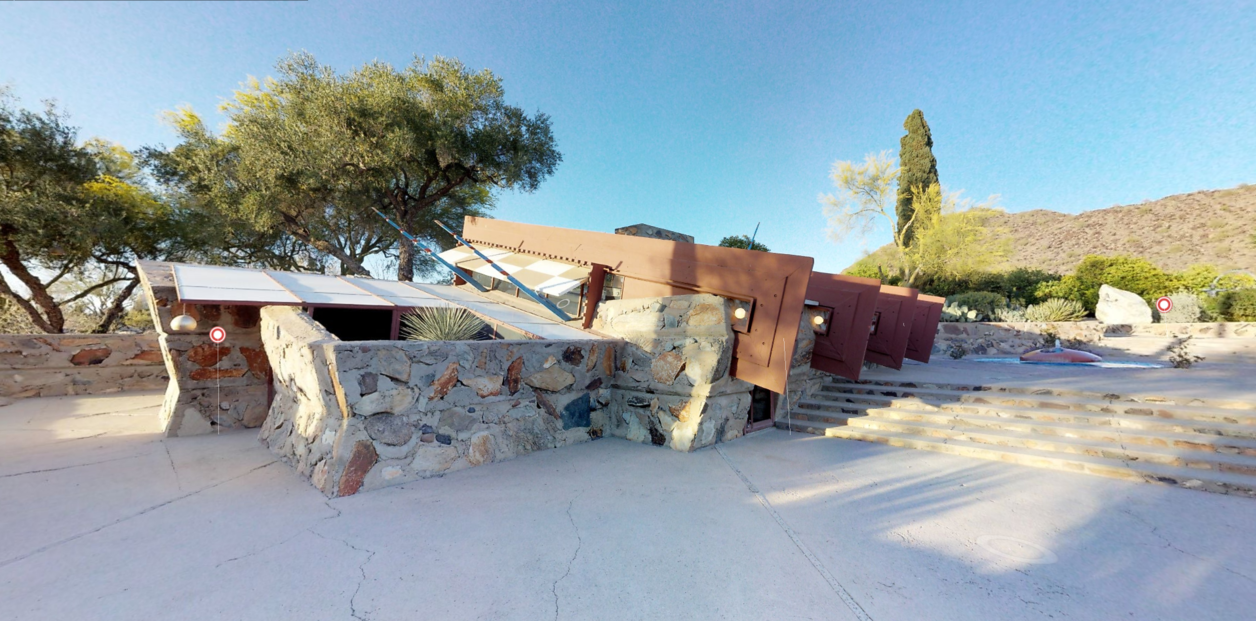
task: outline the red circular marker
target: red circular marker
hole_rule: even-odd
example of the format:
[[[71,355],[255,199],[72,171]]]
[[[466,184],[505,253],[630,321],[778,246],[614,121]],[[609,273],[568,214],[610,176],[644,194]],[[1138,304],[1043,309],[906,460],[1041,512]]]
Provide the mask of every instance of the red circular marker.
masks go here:
[[[1169,312],[1172,308],[1172,299],[1166,296],[1164,296],[1157,299],[1156,303],[1156,307],[1161,313],[1165,313]]]
[[[225,340],[226,336],[225,330],[222,327],[216,326],[210,330],[209,335],[210,339],[215,343],[221,343]]]

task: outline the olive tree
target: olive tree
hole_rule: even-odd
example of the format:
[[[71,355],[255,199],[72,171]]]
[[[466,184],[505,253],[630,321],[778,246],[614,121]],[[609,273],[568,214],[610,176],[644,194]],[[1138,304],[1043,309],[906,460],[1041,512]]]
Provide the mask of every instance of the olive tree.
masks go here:
[[[488,70],[472,72],[455,59],[416,60],[400,70],[378,60],[341,74],[301,52],[279,61],[276,78],[249,81],[222,106],[228,122],[221,134],[212,133],[191,109],[182,109],[168,115],[183,140],[166,158],[187,189],[228,217],[251,223],[258,229],[278,228],[340,263],[344,272],[367,274],[364,258],[383,251],[395,252],[398,280],[413,280],[416,266],[415,250],[373,213],[377,208],[416,236],[444,247],[452,242],[430,222],[439,216],[458,221],[465,215],[481,215],[492,206],[492,192],[501,188],[533,192],[561,161],[546,114],[530,114],[505,102],[501,81]]]

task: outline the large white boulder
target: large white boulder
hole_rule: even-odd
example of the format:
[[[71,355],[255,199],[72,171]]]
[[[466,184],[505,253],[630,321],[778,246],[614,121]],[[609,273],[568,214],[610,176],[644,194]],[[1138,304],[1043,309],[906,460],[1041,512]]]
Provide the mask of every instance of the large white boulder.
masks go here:
[[[1147,324],[1152,323],[1152,312],[1150,306],[1137,294],[1104,284],[1100,287],[1099,298],[1095,313],[1096,318],[1101,322],[1107,324]]]

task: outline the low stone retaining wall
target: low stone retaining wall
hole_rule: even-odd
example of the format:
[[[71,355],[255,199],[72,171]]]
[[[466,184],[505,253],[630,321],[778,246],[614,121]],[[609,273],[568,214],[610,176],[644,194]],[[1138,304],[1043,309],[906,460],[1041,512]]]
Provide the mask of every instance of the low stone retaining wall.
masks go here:
[[[94,335],[70,334],[40,334],[36,335],[0,335],[0,397],[13,398],[105,394],[134,390],[150,390],[166,388],[169,379],[156,334],[116,334]]]
[[[608,390],[615,363],[615,341],[611,341],[341,342],[296,308],[269,307],[263,310],[262,335],[275,376],[276,394],[259,438],[329,496],[342,496],[579,442],[599,437],[606,425],[601,409],[609,402]]]
[[[1054,334],[1062,341],[1072,341],[1093,346],[1097,353],[1108,355],[1127,354],[1138,357],[1146,357],[1146,348],[1130,349],[1129,345],[1145,343],[1146,339],[1163,339],[1166,345],[1174,339],[1191,336],[1195,345],[1208,341],[1214,341],[1206,345],[1217,351],[1250,349],[1244,340],[1256,343],[1256,323],[1159,323],[1130,325],[1108,324],[1092,321],[1078,322],[968,323],[940,323],[932,355],[946,355],[953,345],[962,345],[970,355],[1017,355],[1041,346],[1045,335]]]
[[[275,396],[258,437],[328,496],[342,496],[611,435],[684,452],[742,436],[750,404],[750,384],[729,376],[734,341],[728,303],[713,295],[693,295],[602,303],[595,325],[599,332],[616,338],[563,341],[543,340],[441,342],[384,341],[341,342],[297,308],[269,307],[262,310],[260,334],[274,378]]]

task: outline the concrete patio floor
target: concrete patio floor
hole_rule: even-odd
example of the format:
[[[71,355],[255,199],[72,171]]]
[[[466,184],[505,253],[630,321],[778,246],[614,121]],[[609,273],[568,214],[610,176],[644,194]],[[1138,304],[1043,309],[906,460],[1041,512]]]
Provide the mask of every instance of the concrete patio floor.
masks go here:
[[[1256,500],[770,430],[690,455],[609,438],[330,502],[262,448],[250,432],[165,440],[156,431],[159,394],[24,400],[0,409],[0,618],[7,619],[871,619],[1241,619],[1256,609]]]

